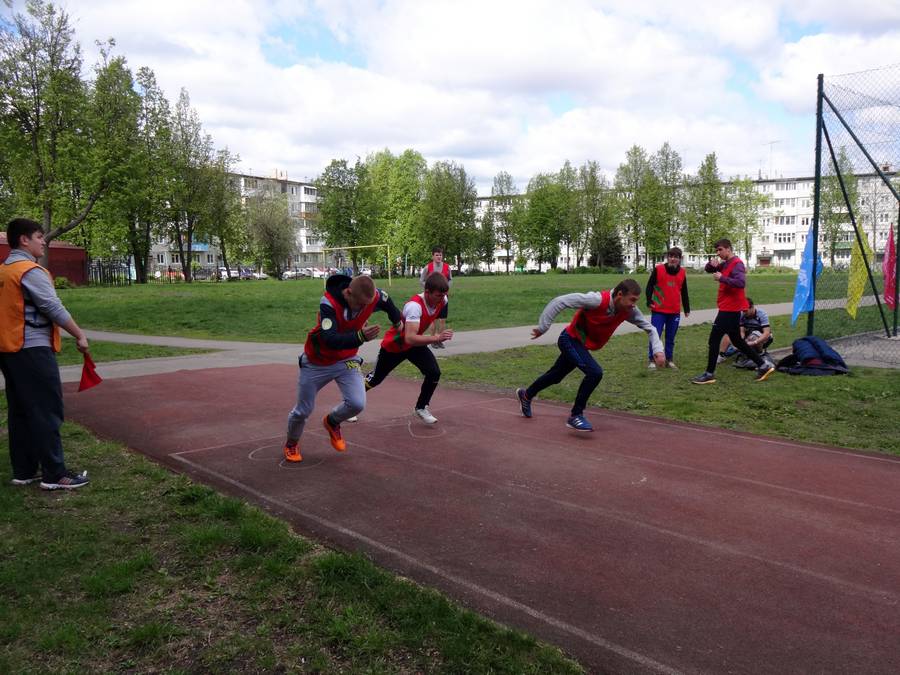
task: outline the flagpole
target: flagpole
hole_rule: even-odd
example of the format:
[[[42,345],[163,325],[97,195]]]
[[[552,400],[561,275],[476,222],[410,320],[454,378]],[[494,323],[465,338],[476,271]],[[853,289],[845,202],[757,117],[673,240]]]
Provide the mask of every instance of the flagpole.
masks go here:
[[[810,280],[813,305],[808,313],[807,336],[814,335],[814,329],[816,288],[816,262],[818,258],[818,244],[820,209],[821,171],[822,147],[823,114],[824,78],[823,74],[819,74],[817,80],[817,101],[816,124],[814,201],[813,228],[812,271]]]
[[[898,223],[892,234],[893,238],[895,278],[894,283],[894,289],[893,326],[893,334],[895,338],[898,334],[898,309],[900,309],[900,303],[898,303],[898,293],[900,293],[900,261],[898,261],[898,243],[900,243],[900,203],[898,203]]]

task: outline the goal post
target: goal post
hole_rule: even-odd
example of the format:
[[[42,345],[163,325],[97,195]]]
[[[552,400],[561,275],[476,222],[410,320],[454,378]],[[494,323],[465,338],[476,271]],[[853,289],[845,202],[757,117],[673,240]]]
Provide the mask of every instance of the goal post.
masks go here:
[[[388,285],[392,287],[392,266],[390,256],[390,248],[389,244],[374,244],[372,245],[346,246],[330,247],[321,249],[323,256],[323,265],[325,265],[327,253],[331,252],[370,249],[377,249],[381,248],[385,249],[385,260],[388,276]],[[327,276],[323,278],[323,283],[327,280]]]

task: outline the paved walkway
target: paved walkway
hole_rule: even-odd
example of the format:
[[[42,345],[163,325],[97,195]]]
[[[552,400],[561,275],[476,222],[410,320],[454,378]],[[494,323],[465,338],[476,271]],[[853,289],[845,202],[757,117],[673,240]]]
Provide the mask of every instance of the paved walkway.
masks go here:
[[[294,363],[303,346],[297,343],[270,343],[195,339],[166,336],[151,336],[87,330],[88,340],[219,350],[214,353],[163,358],[144,359],[103,363],[97,367],[104,380],[142,375],[211,368],[225,368],[274,363]],[[536,341],[529,337],[533,326],[503,328],[457,332],[445,351],[436,355],[445,356],[496,351],[516,347],[554,344],[565,323],[558,323]],[[695,310],[681,325],[695,325],[714,320],[717,309]],[[375,362],[380,342],[376,340],[362,345],[360,353],[367,362]],[[63,382],[79,381],[82,366],[69,366],[61,368]],[[770,316],[789,314],[792,310],[792,303],[765,305]],[[640,330],[626,322],[618,329],[619,333],[635,332]]]

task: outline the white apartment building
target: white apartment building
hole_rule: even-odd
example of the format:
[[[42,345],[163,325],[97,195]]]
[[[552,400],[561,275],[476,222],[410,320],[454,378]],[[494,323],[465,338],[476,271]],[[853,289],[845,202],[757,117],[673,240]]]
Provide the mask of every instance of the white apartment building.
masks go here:
[[[318,215],[318,198],[316,186],[310,181],[297,181],[288,179],[286,173],[276,171],[270,176],[259,176],[248,174],[232,174],[232,178],[243,199],[266,192],[286,195],[288,202],[289,215],[297,225],[297,249],[288,264],[292,267],[319,266],[323,264],[322,253],[322,242],[313,231],[313,224]],[[181,265],[180,255],[175,244],[166,240],[157,240],[151,248],[149,274],[179,273]],[[194,241],[192,245],[192,260],[206,270],[215,270],[224,264],[218,246],[213,243]],[[228,260],[232,267],[236,261]]]
[[[761,211],[759,218],[761,233],[753,239],[749,257],[738,242],[734,242],[737,252],[742,256],[749,267],[780,267],[794,269],[799,268],[813,216],[814,190],[814,177],[762,179],[754,181],[758,191],[770,197],[770,205]],[[897,229],[899,204],[877,173],[857,174],[858,203],[854,208],[854,214],[874,254],[874,262],[881,263],[891,226]],[[849,265],[854,233],[848,215],[835,255],[835,266]],[[626,267],[632,269],[644,263],[644,250],[639,250],[638,260],[635,265],[633,246],[623,241],[623,260]],[[685,251],[684,266],[698,268],[703,267],[709,256],[703,252]],[[498,272],[506,270],[506,250],[497,248],[493,264],[489,266],[492,271]],[[825,265],[831,265],[829,252],[820,228],[819,254]],[[479,197],[475,213],[479,222],[486,211],[491,197]],[[576,259],[567,260],[563,249],[558,260],[558,267],[576,266]],[[899,174],[884,169],[887,175],[900,192]],[[529,260],[525,269],[537,269],[536,262]]]

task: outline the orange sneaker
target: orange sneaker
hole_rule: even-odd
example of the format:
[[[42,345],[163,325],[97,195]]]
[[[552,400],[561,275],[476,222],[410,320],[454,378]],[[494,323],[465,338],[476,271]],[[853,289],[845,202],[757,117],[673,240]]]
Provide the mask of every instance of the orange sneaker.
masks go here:
[[[300,451],[299,441],[293,444],[286,443],[283,448],[284,459],[289,462],[302,462],[302,457]]]
[[[329,415],[326,415],[323,420],[323,425],[329,434],[331,444],[334,449],[339,452],[342,452],[346,450],[346,444],[342,437],[340,425],[332,425],[329,420]]]

